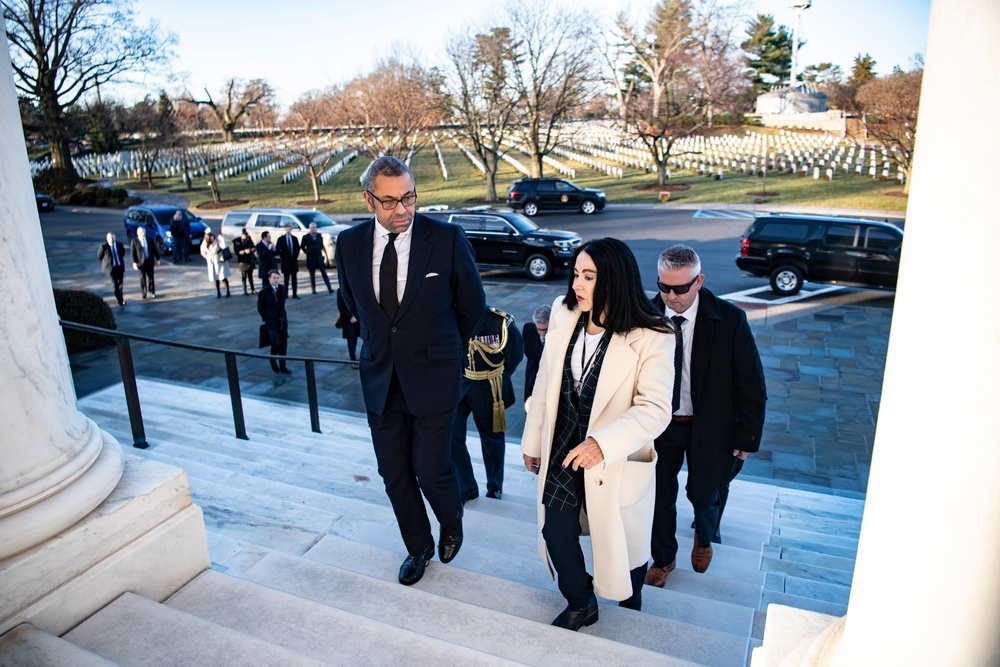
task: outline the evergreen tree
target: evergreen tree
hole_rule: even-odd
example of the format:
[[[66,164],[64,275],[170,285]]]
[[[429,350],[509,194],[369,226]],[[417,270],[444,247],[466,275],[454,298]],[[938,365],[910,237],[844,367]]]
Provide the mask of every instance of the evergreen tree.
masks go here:
[[[866,53],[863,57],[860,53],[855,58],[848,84],[856,89],[865,83],[876,78],[874,70],[876,62],[870,54]]]
[[[750,23],[746,30],[748,39],[741,44],[741,49],[746,52],[746,64],[753,72],[752,79],[756,92],[761,92],[771,85],[788,81],[790,77],[792,53],[792,37],[785,26],[781,25],[776,26],[772,14],[758,14]]]

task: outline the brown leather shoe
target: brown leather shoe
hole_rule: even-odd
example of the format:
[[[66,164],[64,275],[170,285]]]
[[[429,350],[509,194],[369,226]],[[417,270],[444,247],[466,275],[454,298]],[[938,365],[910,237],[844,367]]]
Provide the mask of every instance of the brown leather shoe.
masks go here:
[[[645,584],[656,587],[663,588],[670,572],[674,570],[676,566],[676,558],[664,567],[653,566],[648,569],[645,578]]]
[[[711,542],[705,547],[701,547],[698,540],[697,534],[695,532],[694,541],[694,545],[691,556],[692,566],[695,572],[704,573],[708,568],[712,560],[713,550]]]

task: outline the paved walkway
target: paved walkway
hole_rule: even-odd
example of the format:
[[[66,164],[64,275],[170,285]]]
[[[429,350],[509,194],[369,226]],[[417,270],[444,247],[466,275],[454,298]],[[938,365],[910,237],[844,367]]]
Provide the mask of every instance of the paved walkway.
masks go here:
[[[742,475],[782,485],[860,497],[866,490],[891,317],[891,294],[846,290],[843,295],[778,306],[746,304],[765,368],[769,398],[762,451],[748,460]],[[113,309],[120,330],[171,340],[255,353],[259,322],[254,296],[244,296],[237,276],[232,283],[233,297],[217,299],[201,257],[192,257],[192,263],[176,265],[166,262],[157,270],[157,299],[140,299],[136,274],[129,269],[125,281],[126,307]],[[307,271],[300,272],[300,299],[287,302],[290,322],[289,355],[347,360],[346,343],[333,325],[336,315],[335,298],[324,291],[311,295]],[[136,373],[141,376],[227,391],[224,357],[143,343],[132,344]],[[46,233],[46,248],[55,288],[91,290],[113,303],[110,286],[100,271],[93,239],[62,238]],[[563,289],[563,281],[540,283],[504,278],[504,274],[484,274],[488,302],[513,313],[521,325],[537,305],[551,302]],[[281,401],[307,402],[305,375],[301,363],[290,363],[293,375],[274,375],[266,360],[240,359],[239,368],[242,392]],[[316,364],[320,405],[363,413],[358,374],[349,363]],[[114,347],[107,350],[76,355],[70,361],[79,396],[121,381]],[[520,436],[525,415],[519,402],[508,414],[509,434]],[[523,394],[523,367],[513,377],[518,398]]]

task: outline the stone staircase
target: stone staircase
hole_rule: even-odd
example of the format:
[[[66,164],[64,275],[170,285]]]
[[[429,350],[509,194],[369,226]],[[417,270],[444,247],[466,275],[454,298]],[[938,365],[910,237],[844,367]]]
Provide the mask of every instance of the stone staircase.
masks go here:
[[[315,664],[540,665],[700,665],[744,667],[761,641],[767,605],[773,603],[835,615],[846,614],[863,501],[735,481],[716,553],[708,573],[694,574],[686,555],[692,547],[691,508],[685,501],[678,502],[680,557],[665,589],[645,588],[641,614],[602,600],[600,622],[575,634],[548,625],[565,603],[536,555],[535,477],[524,471],[516,441],[509,443],[503,501],[479,498],[465,505],[465,543],[458,558],[447,566],[433,560],[421,582],[408,588],[395,581],[405,552],[378,474],[365,417],[333,410],[321,413],[324,435],[310,433],[307,408],[243,397],[250,441],[235,439],[228,396],[185,386],[140,380],[139,388],[149,449],[127,453],[186,470],[194,502],[203,509],[212,566],[161,604],[128,592],[59,638],[24,625],[0,638],[0,665],[311,665]],[[80,400],[80,409],[124,444],[132,442],[123,392],[120,385]],[[476,436],[469,434],[470,451],[480,481],[485,480]]]

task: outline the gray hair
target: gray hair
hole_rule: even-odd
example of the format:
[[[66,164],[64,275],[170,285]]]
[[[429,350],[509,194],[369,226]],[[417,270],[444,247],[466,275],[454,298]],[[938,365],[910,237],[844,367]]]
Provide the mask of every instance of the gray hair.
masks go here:
[[[693,275],[697,275],[701,273],[701,261],[694,249],[686,245],[678,244],[665,249],[659,256],[658,261],[658,270],[671,270],[683,268],[690,268]]]
[[[551,313],[551,307],[547,305],[542,305],[535,309],[532,315],[532,321],[536,324],[548,324]]]
[[[397,177],[405,175],[409,175],[411,181],[416,183],[412,173],[405,163],[394,157],[390,156],[383,156],[376,159],[372,162],[364,176],[362,184],[365,189],[370,191],[377,177],[380,176]]]

